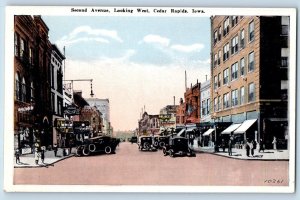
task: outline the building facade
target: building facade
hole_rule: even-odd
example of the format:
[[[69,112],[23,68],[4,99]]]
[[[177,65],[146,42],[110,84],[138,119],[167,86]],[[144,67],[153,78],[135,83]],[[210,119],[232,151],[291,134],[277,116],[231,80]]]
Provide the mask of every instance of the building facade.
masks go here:
[[[57,47],[56,45],[52,44],[51,64],[50,68],[51,78],[51,104],[53,116],[52,117],[52,124],[54,124],[55,120],[60,119],[64,119],[63,108],[63,101],[64,97],[63,96],[63,61],[65,57],[60,51]],[[59,132],[55,126],[52,127],[53,135],[53,144],[57,144],[57,137],[58,137],[60,133]]]
[[[31,148],[34,142],[47,147],[52,144],[52,132],[51,128],[52,116],[51,102],[50,75],[50,69],[51,53],[52,47],[48,37],[48,33],[49,29],[40,16],[19,15],[14,17],[14,59],[15,87],[14,115],[15,129],[15,148],[19,148],[22,149],[22,153],[27,153]]]
[[[203,122],[210,122],[211,120],[210,113],[211,115],[211,107],[210,90],[210,80],[209,80],[202,83],[201,82],[200,95],[200,99],[201,103],[200,106],[201,114],[200,119],[200,123]]]
[[[175,131],[176,125],[176,117],[177,105],[168,105],[166,106],[160,110],[159,117],[160,128],[161,132],[166,130],[167,131],[171,131],[169,130],[174,129]]]
[[[103,130],[102,128],[103,134],[107,134],[111,135],[112,133],[112,128],[110,120],[110,106],[109,99],[90,98],[89,98],[86,98],[86,100],[89,104],[90,106],[94,106],[102,113],[103,123]]]
[[[144,112],[141,119],[139,120],[138,125],[139,123],[138,135],[158,135],[160,132],[160,126],[159,115],[150,115],[146,112]]]
[[[201,84],[197,82],[195,85],[192,85],[191,83],[191,87],[186,89],[186,92],[184,93],[185,105],[185,123],[200,123],[200,90]]]
[[[211,55],[211,100],[213,104],[212,117],[214,121],[240,123],[241,127],[231,133],[239,135],[240,133],[242,141],[248,138],[255,140],[263,139],[267,147],[271,146],[272,140],[276,137],[282,148],[286,148],[286,144],[288,136],[287,129],[287,101],[288,79],[287,74],[289,55],[288,40],[289,42],[289,18],[276,16],[265,17],[253,16],[213,16],[211,19],[211,34],[212,38]]]

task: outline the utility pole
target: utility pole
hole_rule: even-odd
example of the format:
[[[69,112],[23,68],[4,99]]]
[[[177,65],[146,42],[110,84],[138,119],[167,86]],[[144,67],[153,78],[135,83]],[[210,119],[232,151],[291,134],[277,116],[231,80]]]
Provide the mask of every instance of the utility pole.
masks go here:
[[[87,81],[91,82],[90,83],[91,92],[90,95],[93,99],[94,93],[93,92],[92,83],[93,79],[75,79],[71,80],[63,80],[66,81],[70,81],[71,83],[72,97],[72,102],[73,100],[73,93],[74,91],[73,86],[73,82]]]

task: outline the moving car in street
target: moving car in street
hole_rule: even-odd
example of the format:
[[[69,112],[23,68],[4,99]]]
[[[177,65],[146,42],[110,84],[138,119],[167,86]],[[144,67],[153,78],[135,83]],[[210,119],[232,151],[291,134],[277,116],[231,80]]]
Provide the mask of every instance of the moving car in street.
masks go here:
[[[184,156],[195,157],[196,155],[189,147],[188,143],[188,139],[183,137],[178,136],[174,136],[169,138],[169,142],[163,147],[163,153],[165,156],[168,155],[171,157],[180,156]]]
[[[154,144],[152,136],[140,136],[138,139],[138,146],[139,150],[153,151],[158,150],[152,145]]]
[[[120,140],[117,139],[109,136],[98,136],[96,137],[90,138],[86,140],[85,140],[83,144],[77,147],[76,151],[76,155],[79,156],[88,156],[92,154],[99,153],[111,154],[115,152],[116,148],[120,141]]]
[[[161,149],[168,143],[169,139],[170,136],[163,136],[155,135],[153,138],[154,141],[153,146],[158,149]]]
[[[138,140],[136,136],[133,136],[127,140],[132,143],[137,143],[137,139]]]

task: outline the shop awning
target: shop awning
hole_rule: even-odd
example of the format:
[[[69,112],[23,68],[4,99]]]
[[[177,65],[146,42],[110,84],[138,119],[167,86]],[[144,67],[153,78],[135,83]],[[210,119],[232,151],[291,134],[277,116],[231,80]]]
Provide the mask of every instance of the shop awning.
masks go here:
[[[256,121],[258,119],[252,119],[250,120],[245,120],[238,129],[235,130],[234,133],[235,134],[245,133]]]
[[[230,134],[242,125],[240,124],[233,124],[231,125],[223,131],[222,130],[221,134]]]
[[[211,134],[214,130],[215,129],[209,129],[205,132],[204,132],[203,136],[207,136]]]

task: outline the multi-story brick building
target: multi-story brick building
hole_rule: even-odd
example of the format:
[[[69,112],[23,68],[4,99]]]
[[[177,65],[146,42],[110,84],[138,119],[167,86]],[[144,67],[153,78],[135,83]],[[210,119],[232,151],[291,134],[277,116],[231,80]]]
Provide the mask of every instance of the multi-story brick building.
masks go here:
[[[22,153],[26,153],[27,149],[30,150],[33,143],[38,142],[42,145],[49,146],[52,142],[52,132],[50,128],[52,118],[50,82],[50,72],[51,44],[48,38],[48,33],[49,29],[40,16],[19,15],[14,17],[14,53],[15,57],[14,62],[15,84],[15,100],[14,104],[15,128],[15,148],[22,148]]]
[[[185,103],[185,123],[200,123],[200,90],[201,84],[197,82],[195,85],[192,85],[191,83],[191,87],[186,89],[186,92],[184,93]]]
[[[211,19],[211,34],[212,38],[211,53],[211,98],[213,105],[213,109],[212,118],[216,121],[237,123],[242,124],[235,130],[231,132],[244,139],[248,138],[257,140],[264,139],[267,146],[270,146],[275,135],[281,147],[285,148],[286,142],[288,137],[287,128],[287,99],[288,79],[287,75],[289,55],[289,17],[271,16],[213,16]]]
[[[141,119],[138,122],[139,127],[138,134],[141,135],[155,135],[159,134],[160,129],[159,116],[160,115],[150,115],[146,112],[144,112]]]

